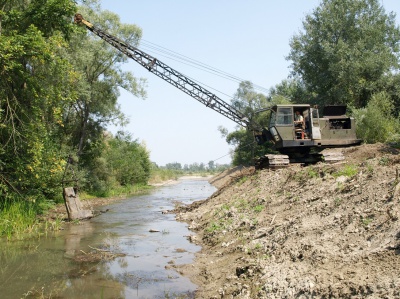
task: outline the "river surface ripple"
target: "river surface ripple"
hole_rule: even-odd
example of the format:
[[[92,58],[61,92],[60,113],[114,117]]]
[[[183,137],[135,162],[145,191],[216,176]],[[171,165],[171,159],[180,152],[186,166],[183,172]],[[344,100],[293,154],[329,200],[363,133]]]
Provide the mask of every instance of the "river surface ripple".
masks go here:
[[[192,298],[196,287],[193,283],[172,269],[170,265],[188,264],[193,261],[194,255],[201,248],[189,242],[185,236],[190,234],[186,223],[176,222],[174,214],[163,214],[162,211],[173,209],[176,201],[187,204],[209,197],[216,189],[204,179],[189,180],[185,178],[176,184],[160,187],[146,194],[122,200],[101,208],[110,210],[88,221],[67,224],[63,231],[34,240],[13,242],[1,242],[0,247],[0,298],[7,298]],[[104,253],[119,253],[123,255],[107,262],[101,261],[87,261],[77,260],[77,256],[83,257],[97,249],[104,250]]]

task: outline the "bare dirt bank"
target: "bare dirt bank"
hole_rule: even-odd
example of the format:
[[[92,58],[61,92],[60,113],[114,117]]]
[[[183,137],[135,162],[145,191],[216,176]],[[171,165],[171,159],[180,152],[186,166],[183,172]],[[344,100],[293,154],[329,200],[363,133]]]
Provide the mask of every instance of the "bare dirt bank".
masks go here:
[[[192,265],[177,266],[179,271],[199,286],[195,298],[400,298],[400,160],[399,151],[384,145],[376,144],[345,149],[346,162],[339,164],[319,164],[305,167],[293,166],[286,169],[255,171],[251,169],[233,169],[210,180],[219,188],[209,199],[176,209],[177,219],[188,223],[193,233],[191,241],[203,246]]]

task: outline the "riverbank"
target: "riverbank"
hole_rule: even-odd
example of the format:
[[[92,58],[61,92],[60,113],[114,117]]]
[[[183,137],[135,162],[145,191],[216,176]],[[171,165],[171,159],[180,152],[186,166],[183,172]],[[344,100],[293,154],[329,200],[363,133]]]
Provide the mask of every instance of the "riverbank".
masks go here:
[[[398,150],[382,144],[375,144],[343,149],[346,163],[332,164],[320,164],[304,167],[296,165],[274,171],[269,170],[239,169],[232,170],[212,179],[219,189],[210,198],[176,209],[176,218],[187,223],[194,233],[187,238],[202,247],[193,264],[176,267],[178,271],[187,276],[199,287],[195,298],[394,298],[400,298],[400,219],[400,158]]]

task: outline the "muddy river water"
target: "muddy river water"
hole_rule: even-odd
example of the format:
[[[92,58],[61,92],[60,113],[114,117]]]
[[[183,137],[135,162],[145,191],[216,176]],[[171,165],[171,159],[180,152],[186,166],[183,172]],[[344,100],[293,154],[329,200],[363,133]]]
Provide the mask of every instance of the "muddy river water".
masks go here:
[[[186,224],[175,221],[175,214],[163,214],[162,211],[172,209],[177,201],[187,204],[210,196],[216,190],[204,179],[189,180],[185,179],[176,184],[160,187],[144,195],[135,196],[101,208],[110,210],[88,221],[64,224],[62,231],[33,240],[13,242],[0,241],[0,298],[192,298],[196,287],[186,278],[181,276],[170,266],[191,263],[199,247],[189,242],[185,236],[190,234]],[[94,254],[109,258],[107,261],[96,259]]]

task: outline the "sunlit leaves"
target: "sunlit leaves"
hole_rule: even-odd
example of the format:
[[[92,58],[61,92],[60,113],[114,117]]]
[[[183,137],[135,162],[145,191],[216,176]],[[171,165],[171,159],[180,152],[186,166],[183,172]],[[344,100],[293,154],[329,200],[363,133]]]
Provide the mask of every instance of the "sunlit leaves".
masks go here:
[[[400,142],[400,137],[399,133],[400,129],[400,119],[394,116],[394,105],[388,94],[384,91],[373,96],[365,108],[355,109],[353,112],[357,120],[357,136],[362,139],[367,143],[384,142],[393,141]]]
[[[353,105],[357,107],[364,107],[368,102],[372,94],[384,89],[386,85],[385,78],[390,71],[399,70],[399,51],[400,31],[395,21],[395,15],[387,14],[377,0],[324,0],[311,14],[307,15],[303,23],[304,31],[293,37],[290,43],[291,51],[288,57],[292,62],[293,74],[300,76],[310,93],[315,93],[315,100],[321,104],[333,104],[344,103]]]

